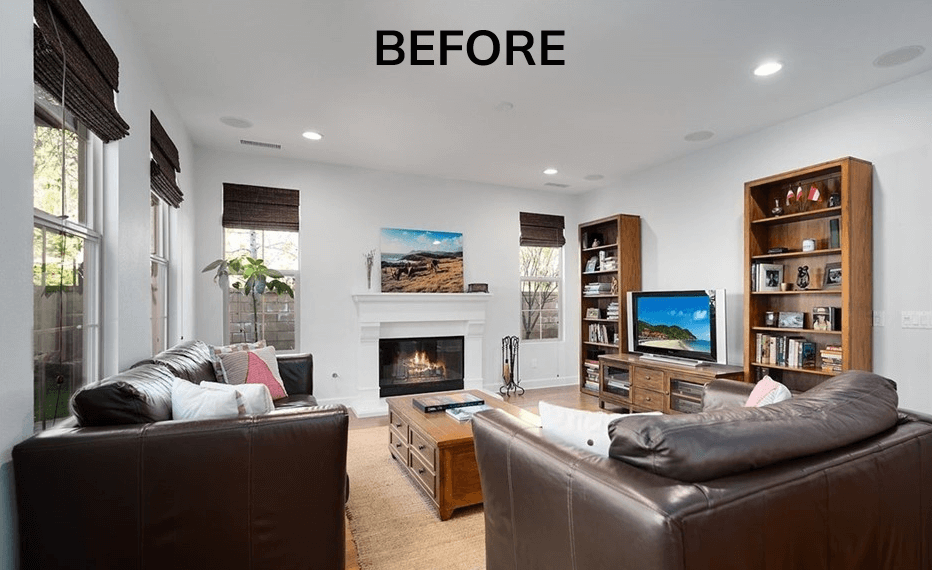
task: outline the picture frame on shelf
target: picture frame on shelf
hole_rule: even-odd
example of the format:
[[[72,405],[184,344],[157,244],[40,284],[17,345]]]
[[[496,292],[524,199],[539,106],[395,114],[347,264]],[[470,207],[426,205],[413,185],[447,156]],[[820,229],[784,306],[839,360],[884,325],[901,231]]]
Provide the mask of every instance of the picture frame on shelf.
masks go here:
[[[777,324],[777,312],[769,311],[765,313],[764,323],[766,327],[775,327]]]
[[[586,311],[586,318],[596,319],[600,318],[600,311],[598,307],[589,307]]]
[[[596,271],[598,266],[598,256],[592,256],[587,262],[585,272],[587,273],[591,273]]]
[[[812,312],[812,317],[813,321],[812,326],[813,330],[826,331],[832,331],[841,330],[840,313],[840,307],[828,307],[822,306],[820,307],[813,307]]]
[[[780,311],[778,319],[778,328],[797,328],[802,329],[804,325],[804,312],[788,311]]]
[[[784,266],[780,264],[769,264],[763,263],[758,266],[758,291],[765,292],[775,292],[780,290],[780,285],[783,281]]]
[[[825,289],[841,287],[843,282],[842,267],[840,262],[830,262],[825,264],[823,280],[823,288]]]

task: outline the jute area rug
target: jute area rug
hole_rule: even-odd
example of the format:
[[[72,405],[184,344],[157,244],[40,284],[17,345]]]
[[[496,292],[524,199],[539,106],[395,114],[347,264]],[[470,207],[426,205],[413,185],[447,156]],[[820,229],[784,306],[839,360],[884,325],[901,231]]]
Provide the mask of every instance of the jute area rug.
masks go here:
[[[485,570],[484,521],[482,505],[456,510],[450,520],[441,521],[429,498],[413,485],[402,470],[403,466],[391,457],[388,448],[388,426],[349,431],[347,468],[350,479],[350,498],[346,506],[347,516],[357,551],[360,570]]]

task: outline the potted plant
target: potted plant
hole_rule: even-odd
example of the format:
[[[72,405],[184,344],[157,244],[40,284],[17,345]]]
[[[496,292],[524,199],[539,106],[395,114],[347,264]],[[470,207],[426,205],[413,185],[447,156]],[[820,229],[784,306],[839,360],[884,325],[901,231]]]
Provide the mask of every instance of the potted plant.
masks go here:
[[[256,259],[247,255],[243,255],[229,259],[217,259],[206,266],[201,272],[216,270],[214,280],[220,284],[221,288],[225,288],[223,277],[234,276],[232,287],[240,291],[245,295],[251,298],[255,341],[259,341],[258,312],[259,297],[268,290],[278,295],[286,294],[294,298],[293,288],[287,283],[281,280],[284,276],[281,272],[267,267],[262,259]]]

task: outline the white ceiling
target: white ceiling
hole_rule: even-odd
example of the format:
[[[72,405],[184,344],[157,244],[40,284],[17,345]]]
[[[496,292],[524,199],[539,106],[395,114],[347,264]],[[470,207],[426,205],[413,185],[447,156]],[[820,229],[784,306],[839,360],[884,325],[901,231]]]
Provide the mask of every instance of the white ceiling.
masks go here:
[[[763,1],[753,0],[179,0],[122,0],[121,4],[147,50],[163,84],[198,146],[526,188],[555,190],[547,182],[569,185],[564,192],[580,192],[610,184],[626,175],[798,116],[932,68],[932,0]],[[531,30],[539,43],[541,29],[564,30],[561,66],[505,65],[504,57],[486,68],[472,64],[464,52],[451,52],[448,66],[401,65],[376,66],[376,30],[402,30],[408,47],[410,30],[491,30],[504,40],[506,30]],[[909,45],[925,46],[925,54],[903,65],[881,69],[871,64],[881,54]],[[786,66],[777,76],[760,79],[750,71],[766,58],[780,59]],[[240,130],[219,122],[224,115],[250,120],[254,127]],[[281,150],[244,147],[240,139],[282,144]],[[686,142],[683,136],[704,129],[716,134],[704,142]],[[301,138],[304,130],[318,130],[325,138],[315,143]],[[555,177],[541,174],[546,166],[560,169]],[[421,57],[440,59],[436,48]],[[605,177],[598,181],[583,180],[594,173]]]

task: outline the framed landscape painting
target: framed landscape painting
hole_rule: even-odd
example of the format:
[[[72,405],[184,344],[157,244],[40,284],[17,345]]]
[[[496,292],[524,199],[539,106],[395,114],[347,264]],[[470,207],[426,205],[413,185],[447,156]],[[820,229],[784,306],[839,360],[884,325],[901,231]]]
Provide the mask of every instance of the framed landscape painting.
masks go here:
[[[459,293],[464,291],[462,233],[403,229],[381,229],[381,292],[418,292]]]

